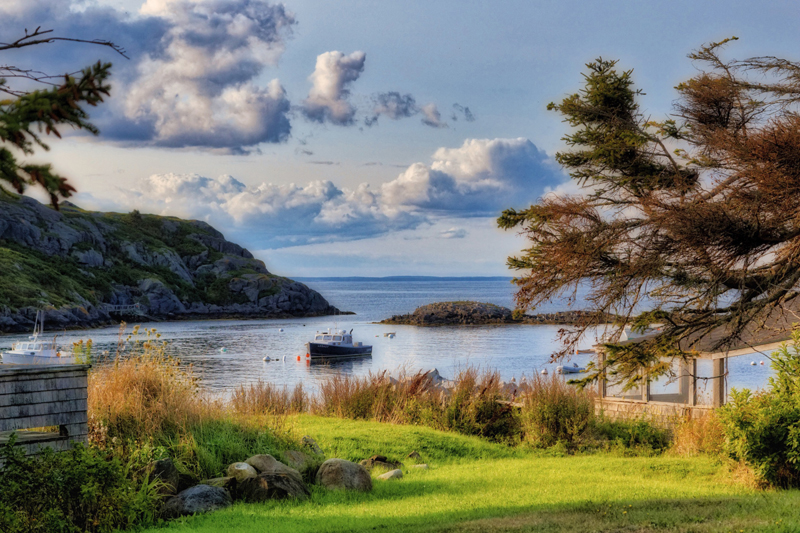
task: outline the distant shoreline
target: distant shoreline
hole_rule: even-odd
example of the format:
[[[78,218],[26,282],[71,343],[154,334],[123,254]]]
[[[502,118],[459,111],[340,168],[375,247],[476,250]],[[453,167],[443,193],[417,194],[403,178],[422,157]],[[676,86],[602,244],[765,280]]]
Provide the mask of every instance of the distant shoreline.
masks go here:
[[[510,282],[513,278],[509,276],[460,276],[448,277],[426,276],[396,276],[374,277],[351,276],[341,277],[300,277],[294,276],[292,279],[299,282],[318,281],[350,281],[373,282],[385,282],[389,281],[406,282],[435,281],[439,282],[444,281],[506,281]]]

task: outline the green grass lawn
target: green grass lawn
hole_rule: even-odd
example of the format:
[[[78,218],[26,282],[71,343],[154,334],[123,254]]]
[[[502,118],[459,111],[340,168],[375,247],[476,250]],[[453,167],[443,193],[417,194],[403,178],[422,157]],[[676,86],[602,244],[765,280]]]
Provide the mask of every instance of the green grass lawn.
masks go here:
[[[407,531],[422,532],[457,531],[608,531],[623,532],[800,531],[800,491],[756,492],[732,481],[723,467],[709,458],[643,457],[623,457],[606,454],[558,457],[489,443],[478,439],[423,428],[305,416],[289,419],[297,434],[313,436],[328,456],[356,460],[378,453],[397,459],[416,449],[430,465],[430,470],[406,469],[403,480],[376,481],[373,492],[366,494],[328,492],[315,486],[308,502],[272,502],[264,504],[237,504],[226,510],[185,519],[169,524],[167,531],[213,532],[224,531],[261,532]]]

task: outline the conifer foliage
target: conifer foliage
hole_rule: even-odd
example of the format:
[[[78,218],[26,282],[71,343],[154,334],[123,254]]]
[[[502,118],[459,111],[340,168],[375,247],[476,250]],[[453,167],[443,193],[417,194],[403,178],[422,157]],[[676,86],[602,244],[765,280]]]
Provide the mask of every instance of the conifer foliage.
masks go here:
[[[574,299],[579,285],[589,286],[589,301],[596,310],[621,315],[640,328],[656,323],[663,325],[659,334],[645,341],[626,345],[609,342],[605,367],[593,366],[588,382],[605,372],[630,385],[669,372],[670,362],[696,350],[701,338],[713,334],[715,350],[723,350],[775,321],[775,315],[797,307],[800,270],[800,63],[773,57],[723,61],[723,47],[735,38],[703,47],[689,56],[699,68],[699,74],[677,86],[678,96],[673,115],[660,122],[651,121],[638,107],[641,91],[635,88],[631,71],[619,71],[616,62],[600,59],[587,65],[583,90],[547,107],[563,115],[571,130],[563,139],[569,148],[555,156],[580,188],[579,194],[550,194],[525,210],[506,209],[497,221],[502,229],[516,228],[528,238],[530,246],[507,263],[518,272],[516,302],[520,309],[530,309],[566,294]],[[574,349],[580,336],[591,323],[576,331],[563,332],[564,355]]]
[[[0,63],[0,91],[11,98],[0,100],[0,190],[9,187],[22,194],[29,185],[42,187],[49,195],[53,206],[57,208],[59,200],[69,197],[75,190],[67,179],[54,172],[50,164],[33,164],[20,160],[19,156],[30,156],[37,147],[48,151],[49,147],[43,140],[43,135],[53,135],[60,138],[64,126],[85,130],[96,135],[99,131],[90,121],[84,106],[97,106],[110,91],[108,80],[111,64],[99,62],[79,72],[54,76],[35,70]],[[52,30],[37,29],[31,33],[26,30],[23,37],[13,42],[0,44],[0,52],[61,41],[95,44],[110,47],[125,57],[124,50],[107,41],[64,38],[51,35]],[[9,79],[23,83],[24,88],[11,87]]]

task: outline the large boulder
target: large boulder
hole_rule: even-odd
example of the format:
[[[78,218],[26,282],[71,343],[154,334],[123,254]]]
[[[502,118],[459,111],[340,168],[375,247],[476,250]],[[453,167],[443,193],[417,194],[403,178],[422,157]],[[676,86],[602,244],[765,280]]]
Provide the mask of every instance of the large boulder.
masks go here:
[[[257,470],[259,474],[286,475],[291,477],[301,482],[303,479],[299,471],[284,464],[277,460],[273,456],[266,454],[252,456],[245,462]]]
[[[238,482],[244,481],[245,479],[257,477],[258,473],[254,467],[246,463],[239,462],[239,463],[230,464],[227,470],[227,476],[235,478]]]
[[[304,452],[295,450],[288,450],[283,453],[283,458],[288,466],[296,470],[302,474],[310,468],[314,466],[315,462],[313,458]]]
[[[366,492],[372,490],[372,481],[368,472],[364,466],[342,459],[327,459],[320,467],[317,473],[316,480],[317,484],[332,490],[353,490]]]
[[[310,495],[310,491],[304,482],[293,475],[281,473],[262,473],[254,478],[249,478],[238,483],[235,493],[236,499],[248,502],[262,502],[267,500],[292,498],[297,499],[306,499]]]
[[[185,490],[170,498],[165,504],[161,513],[162,517],[166,519],[170,519],[193,514],[206,512],[224,508],[232,505],[232,500],[231,496],[227,490],[223,488],[200,484]]]

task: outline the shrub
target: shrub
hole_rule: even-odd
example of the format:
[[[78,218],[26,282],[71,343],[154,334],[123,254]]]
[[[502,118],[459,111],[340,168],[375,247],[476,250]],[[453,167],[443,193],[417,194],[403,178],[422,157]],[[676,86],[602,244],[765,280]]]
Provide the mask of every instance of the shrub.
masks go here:
[[[4,463],[0,473],[0,531],[6,533],[101,532],[153,523],[160,501],[153,483],[136,484],[126,476],[126,469],[120,461],[96,449],[76,445],[72,450],[55,454],[50,448],[44,448],[38,456],[25,457],[22,449],[14,446],[12,441],[0,448],[0,461]]]
[[[476,368],[467,368],[460,371],[455,379],[456,385],[450,398],[446,401],[442,423],[443,429],[453,430],[466,435],[478,435],[493,441],[512,443],[520,440],[522,432],[519,414],[506,400],[500,389],[500,378],[498,373],[486,371],[480,374]]]
[[[573,450],[584,437],[594,418],[594,398],[589,392],[567,383],[555,374],[550,377],[535,375],[531,382],[529,391],[523,396],[522,425],[526,434],[526,440],[537,447],[548,447],[561,443]]]
[[[769,390],[755,393],[745,390],[740,391],[732,390],[730,402],[719,409],[719,417],[726,435],[724,453],[733,460],[742,462],[749,466],[761,483],[784,487],[800,487],[800,330],[794,330],[791,341],[772,354],[772,366],[776,373],[770,380]]]
[[[612,447],[632,451],[636,454],[650,455],[660,453],[667,449],[670,443],[670,435],[668,431],[653,425],[645,419],[631,420],[610,420],[604,417],[598,417],[593,423],[593,431],[594,435]]]

